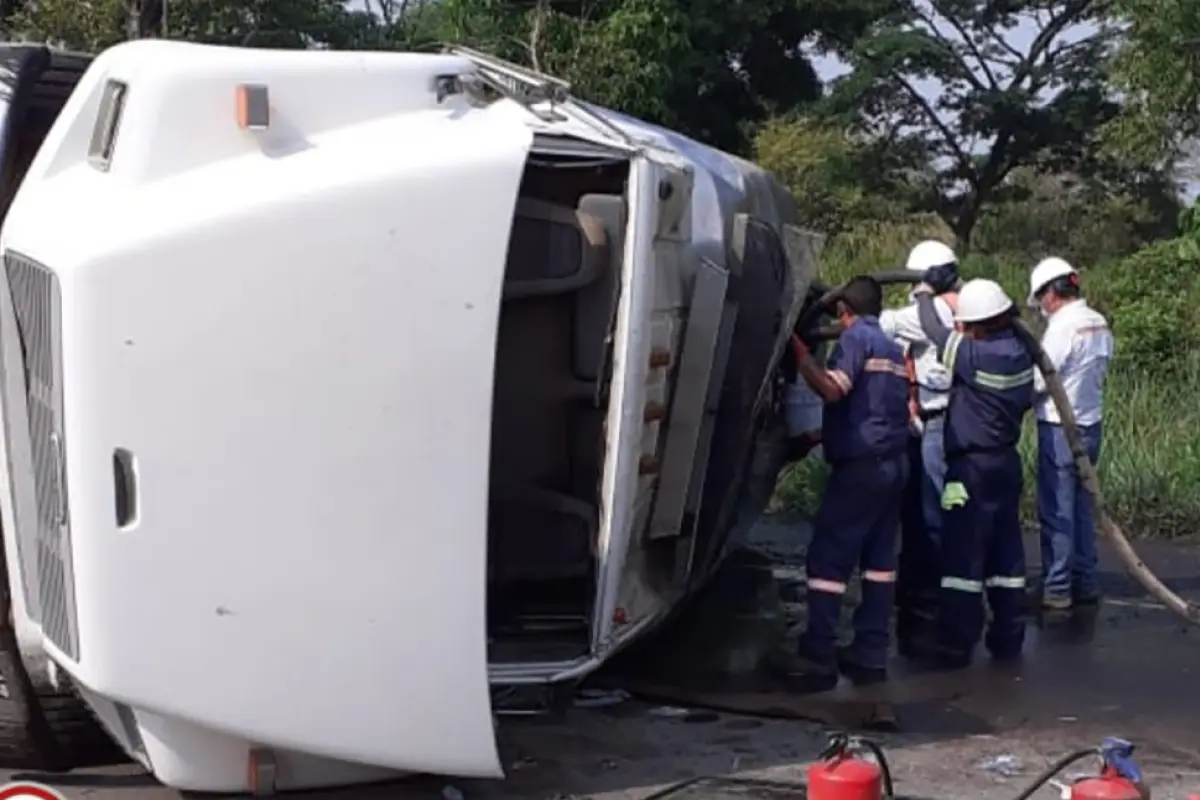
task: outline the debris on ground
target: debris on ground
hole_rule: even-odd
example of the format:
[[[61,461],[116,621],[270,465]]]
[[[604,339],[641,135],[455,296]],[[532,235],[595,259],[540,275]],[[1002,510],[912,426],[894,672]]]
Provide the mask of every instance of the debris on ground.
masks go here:
[[[685,717],[691,713],[691,709],[681,707],[669,706],[661,706],[648,711],[652,716],[677,719]]]
[[[573,701],[573,705],[578,708],[598,708],[609,707],[621,704],[629,700],[632,695],[621,689],[604,690],[600,689],[582,689],[576,695]]]
[[[1020,774],[1023,768],[1021,761],[1015,755],[1003,754],[986,759],[979,764],[979,768],[985,771],[1008,778],[1013,777]]]

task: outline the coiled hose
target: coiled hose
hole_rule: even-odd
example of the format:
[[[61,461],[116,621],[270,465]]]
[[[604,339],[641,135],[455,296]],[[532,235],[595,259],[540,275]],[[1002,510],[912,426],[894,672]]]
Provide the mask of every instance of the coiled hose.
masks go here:
[[[1112,545],[1129,574],[1138,581],[1149,594],[1168,608],[1191,623],[1200,625],[1200,606],[1181,597],[1162,582],[1140,558],[1124,532],[1107,512],[1101,491],[1095,466],[1091,461],[1079,430],[1075,416],[1055,367],[1041,346],[1037,336],[1022,318],[1014,319],[1014,328],[1035,361],[1045,380],[1050,397],[1059,413],[1081,482],[1093,499],[1099,528]],[[816,285],[820,297],[808,305],[797,321],[795,331],[802,333],[812,330],[819,316],[840,298],[844,287],[832,288]],[[924,273],[903,270],[878,272],[870,276],[883,285],[914,284],[922,282]],[[821,328],[814,330],[820,338],[827,338],[833,331]]]

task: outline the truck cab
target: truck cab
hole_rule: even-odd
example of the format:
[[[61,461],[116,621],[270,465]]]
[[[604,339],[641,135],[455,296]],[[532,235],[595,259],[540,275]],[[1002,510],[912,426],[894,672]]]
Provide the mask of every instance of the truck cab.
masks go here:
[[[125,751],[172,788],[213,791],[308,788],[373,780],[409,771],[500,777],[493,715],[507,710],[500,689],[570,685],[669,618],[762,508],[779,466],[778,363],[816,268],[814,239],[798,228],[787,194],[756,166],[571,96],[562,82],[470,51],[428,54],[263,51],[145,40],[111,48],[92,62],[36,148],[0,231],[0,362],[7,496],[2,503],[9,579],[26,664],[43,660],[49,684],[72,687]]]

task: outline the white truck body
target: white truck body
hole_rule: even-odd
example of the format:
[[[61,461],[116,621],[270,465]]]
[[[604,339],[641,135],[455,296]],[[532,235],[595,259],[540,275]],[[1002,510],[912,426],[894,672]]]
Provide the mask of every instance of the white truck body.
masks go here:
[[[170,787],[206,791],[308,788],[373,780],[408,771],[500,777],[490,686],[564,682],[582,677],[660,621],[712,570],[735,523],[718,522],[701,557],[694,534],[715,407],[734,326],[725,288],[752,224],[789,242],[777,305],[781,333],[764,342],[764,369],[746,372],[735,389],[750,419],[765,413],[773,367],[815,270],[814,253],[797,249],[791,208],[766,175],[747,163],[645,124],[570,100],[530,107],[508,97],[482,101],[476,82],[503,83],[505,66],[463,55],[261,51],[146,40],[114,47],[94,60],[37,153],[0,231],[0,390],[4,417],[2,518],[16,620],[27,665],[50,656],[125,750]],[[497,461],[499,385],[517,367],[552,357],[545,334],[509,347],[506,303],[560,295],[572,274],[513,278],[541,244],[519,254],[513,214],[554,221],[605,199],[621,212],[603,227],[582,210],[571,226],[594,238],[599,268],[612,270],[614,305],[576,348],[603,361],[594,376],[554,390],[585,395],[599,449],[590,490],[540,489],[556,518],[587,519],[592,557],[584,637],[577,649],[549,654],[499,646],[489,618],[498,471],[517,477],[522,464]],[[236,99],[241,86],[266,87],[270,122],[240,127]],[[531,378],[516,390],[530,410],[558,396]],[[608,193],[567,189],[611,174],[621,178]],[[651,565],[652,547],[674,550],[671,572]],[[510,449],[537,449],[525,433]],[[521,320],[544,313],[530,300]]]

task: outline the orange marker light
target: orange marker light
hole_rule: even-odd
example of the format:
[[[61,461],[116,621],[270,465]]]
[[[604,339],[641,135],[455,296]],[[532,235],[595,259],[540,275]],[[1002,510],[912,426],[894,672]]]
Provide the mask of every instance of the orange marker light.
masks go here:
[[[268,128],[270,120],[269,92],[265,85],[251,84],[242,84],[237,87],[236,95],[237,121],[240,128],[250,130],[264,130]]]

